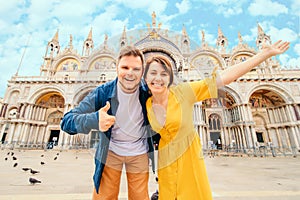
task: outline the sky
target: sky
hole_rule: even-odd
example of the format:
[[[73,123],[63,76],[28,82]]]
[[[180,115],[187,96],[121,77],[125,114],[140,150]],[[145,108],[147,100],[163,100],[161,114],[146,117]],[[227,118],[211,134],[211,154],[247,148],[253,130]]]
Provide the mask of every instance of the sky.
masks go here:
[[[300,0],[294,0],[191,0],[136,0],[87,0],[83,1],[77,0],[7,0],[1,2],[0,13],[0,97],[4,97],[8,80],[17,73],[20,76],[38,76],[40,72],[40,67],[43,63],[43,57],[46,52],[47,43],[52,39],[58,29],[59,33],[59,42],[62,50],[67,47],[72,33],[74,48],[81,54],[84,41],[92,27],[95,50],[103,43],[105,36],[113,37],[122,33],[124,26],[128,31],[147,28],[146,24],[152,22],[151,14],[155,10],[157,23],[162,23],[161,28],[180,33],[184,25],[191,41],[200,45],[202,36],[201,31],[205,31],[205,40],[210,46],[215,46],[218,33],[218,25],[222,30],[223,34],[228,38],[228,49],[238,45],[238,32],[240,32],[244,42],[256,49],[257,23],[261,26],[264,31],[274,42],[280,39],[291,42],[290,49],[285,53],[277,57],[283,68],[288,69],[300,69]]]

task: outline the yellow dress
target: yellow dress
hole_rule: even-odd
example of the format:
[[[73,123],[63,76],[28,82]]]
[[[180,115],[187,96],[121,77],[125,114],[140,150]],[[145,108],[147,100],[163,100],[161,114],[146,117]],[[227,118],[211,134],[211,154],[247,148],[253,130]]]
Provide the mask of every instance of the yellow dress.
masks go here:
[[[216,96],[216,86],[213,95],[208,91],[212,87],[211,82],[201,80],[195,82],[185,83],[171,87],[169,93],[165,124],[162,126],[157,120],[152,107],[152,98],[148,99],[146,104],[147,108],[149,121],[153,130],[160,134],[161,138],[159,143],[158,160],[159,200],[208,200],[212,199],[212,195],[203,156],[199,136],[194,128],[193,117],[193,106],[195,102]],[[207,83],[210,83],[208,88]]]

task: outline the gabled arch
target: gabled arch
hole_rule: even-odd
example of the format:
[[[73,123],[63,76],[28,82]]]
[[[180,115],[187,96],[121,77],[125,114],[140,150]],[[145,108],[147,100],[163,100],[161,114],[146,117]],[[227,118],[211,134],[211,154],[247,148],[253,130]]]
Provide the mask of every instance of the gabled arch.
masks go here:
[[[195,66],[194,63],[197,59],[197,58],[202,57],[207,57],[211,59],[214,63],[216,67],[216,64],[219,68],[219,70],[222,70],[226,68],[226,64],[224,60],[217,51],[207,49],[203,50],[199,49],[200,50],[196,50],[189,58],[189,63]]]
[[[88,85],[81,87],[77,89],[74,93],[75,94],[73,98],[72,104],[74,105],[78,105],[83,98],[90,92],[96,88],[98,86],[92,85]]]
[[[64,91],[60,88],[56,86],[49,86],[47,87],[43,86],[41,87],[34,92],[33,94],[28,97],[28,103],[30,103],[35,104],[38,100],[40,98],[44,95],[48,93],[56,93],[64,98],[64,102],[65,100],[65,96]]]
[[[81,69],[81,65],[82,65],[80,56],[76,54],[70,54],[72,53],[65,55],[61,56],[56,59],[55,60],[52,65],[52,70],[56,72],[63,71],[78,71]]]
[[[235,90],[231,88],[231,87],[227,85],[228,86],[225,86],[219,89],[220,91],[221,89],[221,95],[219,91],[219,97],[217,98],[226,98],[226,93],[228,93],[234,100],[237,105],[239,105],[243,103],[243,101],[240,94]]]
[[[16,86],[11,88],[9,87],[8,86],[7,91],[3,100],[3,103],[13,103],[11,102],[10,101],[11,97],[14,92],[18,92],[21,93],[21,91],[19,87]],[[16,103],[18,102],[13,102]]]
[[[248,102],[252,94],[261,89],[272,91],[276,93],[283,99],[285,103],[292,103],[296,102],[292,95],[287,92],[284,88],[278,85],[272,84],[271,84],[265,83],[267,84],[258,85],[257,87],[257,85],[248,90],[247,94],[245,96]]]
[[[251,57],[255,55],[256,54],[254,50],[246,49],[242,49],[244,50],[239,50],[234,52],[229,58],[229,62],[231,66],[240,62],[242,62]]]

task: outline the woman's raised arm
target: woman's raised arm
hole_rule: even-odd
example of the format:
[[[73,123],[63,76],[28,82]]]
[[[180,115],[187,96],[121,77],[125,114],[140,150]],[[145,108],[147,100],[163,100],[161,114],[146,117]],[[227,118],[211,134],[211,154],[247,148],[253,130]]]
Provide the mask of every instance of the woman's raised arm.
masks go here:
[[[281,54],[288,50],[290,42],[284,42],[280,40],[271,45],[264,45],[262,51],[258,53],[252,57],[243,62],[239,63],[228,68],[222,72],[221,72],[220,76],[217,80],[217,84],[219,88],[220,87],[228,84],[232,82],[238,78],[242,76],[261,63],[271,57],[276,55]]]

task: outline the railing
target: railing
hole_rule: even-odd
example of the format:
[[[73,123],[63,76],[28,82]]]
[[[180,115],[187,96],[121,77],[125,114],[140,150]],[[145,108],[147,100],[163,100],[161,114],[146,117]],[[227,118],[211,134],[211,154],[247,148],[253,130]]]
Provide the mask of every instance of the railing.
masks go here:
[[[286,157],[290,156],[292,157],[296,157],[300,154],[300,150],[299,150],[295,147],[290,148],[284,147],[279,147],[265,146],[255,147],[251,149],[249,148],[238,148],[237,146],[227,145],[222,145],[222,149],[213,148],[209,148],[205,150],[203,150],[205,156],[212,157],[218,156],[233,157],[282,157]]]

